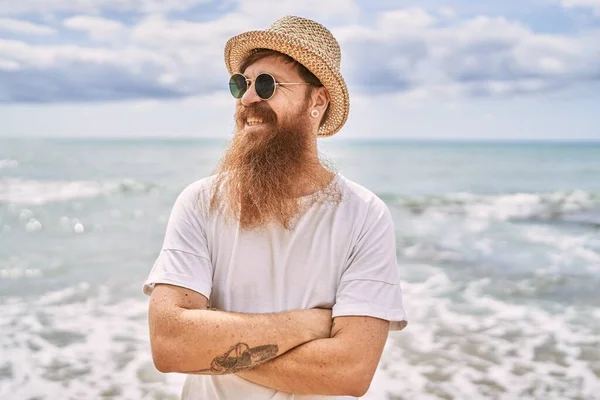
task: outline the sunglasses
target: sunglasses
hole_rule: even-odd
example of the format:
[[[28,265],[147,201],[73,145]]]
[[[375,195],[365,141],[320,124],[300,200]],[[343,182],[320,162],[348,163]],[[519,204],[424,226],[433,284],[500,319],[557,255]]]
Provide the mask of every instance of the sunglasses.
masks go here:
[[[282,85],[294,85],[311,84],[307,82],[295,83],[290,83],[276,82],[275,78],[270,73],[261,73],[255,78],[254,83],[256,94],[263,100],[269,100],[274,96],[277,86]],[[234,98],[239,99],[246,93],[251,83],[250,79],[246,78],[242,73],[237,73],[232,75],[229,82],[230,91]]]

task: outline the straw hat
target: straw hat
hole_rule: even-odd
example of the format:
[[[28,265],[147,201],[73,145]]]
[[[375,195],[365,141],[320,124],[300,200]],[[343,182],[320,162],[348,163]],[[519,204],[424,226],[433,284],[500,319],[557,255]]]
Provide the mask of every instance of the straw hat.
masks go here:
[[[326,119],[319,129],[318,136],[331,136],[340,130],[348,118],[349,110],[349,96],[346,84],[340,72],[341,51],[338,43],[329,30],[322,25],[314,21],[296,16],[286,16],[276,21],[266,30],[245,32],[230,39],[225,45],[225,62],[230,75],[239,72],[239,66],[243,60],[257,49],[270,49],[288,55],[303,65],[316,76],[328,91],[331,98]]]

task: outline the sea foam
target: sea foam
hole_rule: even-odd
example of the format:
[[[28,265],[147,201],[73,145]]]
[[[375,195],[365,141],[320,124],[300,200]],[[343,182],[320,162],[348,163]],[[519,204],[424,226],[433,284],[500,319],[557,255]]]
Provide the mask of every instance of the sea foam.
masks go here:
[[[91,198],[102,195],[107,195],[113,193],[140,193],[149,192],[155,189],[155,186],[128,179],[114,182],[80,181],[52,181],[26,180],[18,178],[6,178],[0,180],[0,202],[24,205],[39,205],[54,202],[62,202],[77,199]]]

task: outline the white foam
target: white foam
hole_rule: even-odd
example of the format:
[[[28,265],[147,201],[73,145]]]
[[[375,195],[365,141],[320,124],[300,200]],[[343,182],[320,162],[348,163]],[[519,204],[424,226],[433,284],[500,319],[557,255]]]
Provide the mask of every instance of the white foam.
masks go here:
[[[600,266],[600,237],[596,231],[588,229],[565,229],[565,225],[540,223],[535,220],[528,223],[515,224],[506,222],[513,220],[504,213],[502,218],[496,218],[492,212],[469,214],[471,208],[483,207],[480,199],[470,195],[463,195],[463,200],[468,197],[472,203],[455,205],[435,205],[416,215],[401,214],[405,210],[398,210],[398,232],[404,243],[398,248],[404,257],[416,262],[473,266],[479,272],[483,271],[481,264],[491,268],[503,268],[502,275],[507,273],[526,274],[542,273],[551,274],[579,274],[596,273]],[[530,288],[523,287],[519,289],[528,292]],[[496,209],[490,205],[488,211]]]
[[[101,288],[97,294],[89,285],[83,283],[45,296],[28,304],[18,299],[2,299],[2,317],[0,321],[0,349],[3,363],[11,366],[12,378],[0,380],[0,398],[26,399],[35,397],[64,398],[102,398],[104,393],[111,390],[117,394],[116,398],[156,398],[179,397],[185,376],[177,374],[162,374],[154,369],[149,348],[146,313],[148,300],[130,299],[116,302],[111,300],[108,290]]]
[[[401,398],[430,399],[448,398],[497,399],[537,398],[557,399],[572,398],[598,399],[600,391],[599,369],[600,354],[591,350],[600,347],[600,324],[589,324],[592,319],[600,320],[599,310],[569,307],[547,311],[530,304],[511,304],[485,294],[496,283],[490,278],[474,280],[466,286],[451,280],[441,269],[431,266],[412,266],[428,273],[420,282],[408,282],[403,285],[410,324],[404,331],[391,333],[370,391],[364,398],[372,400],[394,397]],[[114,301],[106,288],[95,289],[83,283],[44,296],[30,304],[18,299],[0,299],[3,312],[0,322],[0,347],[5,363],[9,363],[14,376],[8,380],[0,380],[0,397],[25,398],[40,396],[71,398],[100,398],[104,391],[113,390],[122,398],[178,397],[183,384],[184,375],[158,373],[152,365],[146,320],[147,298]]]
[[[3,159],[1,160],[0,161],[0,169],[7,168],[14,168],[18,167],[18,162],[17,160],[7,159]]]
[[[600,346],[600,328],[578,322],[597,316],[597,309],[584,310],[567,307],[560,311],[549,312],[530,304],[511,304],[486,295],[487,288],[495,284],[488,278],[471,282],[464,291],[459,283],[452,283],[441,271],[420,283],[408,283],[404,285],[409,322],[408,327],[403,331],[391,334],[380,365],[377,393],[388,393],[399,398],[471,398],[475,399],[492,398],[506,399],[527,398],[541,398],[556,399],[573,398],[598,399],[600,392],[599,367],[600,355],[581,357],[583,349]]]
[[[43,181],[27,180],[12,178],[0,180],[0,201],[28,205],[37,205],[51,202],[68,200],[78,198],[94,197],[104,192],[108,189],[106,185],[97,182],[79,181]]]
[[[574,262],[584,265],[590,271],[595,271],[600,263],[600,254],[594,249],[596,240],[595,233],[569,234],[561,230],[557,230],[550,226],[530,226],[522,230],[523,234],[529,242],[543,244],[548,246],[552,249],[550,254],[553,261],[553,265],[571,267]]]
[[[72,297],[77,297],[80,295],[87,295],[90,289],[90,285],[86,282],[82,282],[78,284],[61,290],[51,292],[46,294],[42,296],[38,299],[38,304],[42,306],[46,306],[59,305],[68,302],[72,301]]]
[[[23,269],[21,268],[0,268],[0,279],[19,279],[24,277],[27,278],[41,277],[43,274],[41,270],[32,268]]]
[[[38,205],[47,203],[89,198],[120,191],[125,192],[140,192],[146,190],[147,186],[142,183],[127,179],[120,182],[73,181],[49,181],[27,180],[16,178],[6,178],[0,180],[0,202],[4,202],[23,205]]]
[[[492,219],[499,220],[536,218],[541,219],[549,219],[561,214],[566,214],[590,209],[600,204],[600,195],[576,189],[575,191],[560,191],[546,194],[534,193],[520,193],[501,195],[479,195],[463,192],[432,198],[403,198],[397,200],[399,204],[410,208],[416,205],[426,212],[438,212],[465,215],[469,218],[480,220]]]

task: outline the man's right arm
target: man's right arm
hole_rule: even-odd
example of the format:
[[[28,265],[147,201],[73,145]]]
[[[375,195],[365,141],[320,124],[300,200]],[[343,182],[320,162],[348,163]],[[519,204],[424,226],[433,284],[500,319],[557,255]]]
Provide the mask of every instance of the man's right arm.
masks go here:
[[[297,346],[312,340],[330,337],[331,327],[331,310],[312,309],[266,314],[246,314],[211,310],[207,309],[208,299],[197,292],[177,286],[156,283],[150,298],[149,317],[150,339],[154,364],[159,371],[204,374],[226,374],[248,369],[274,358]]]

